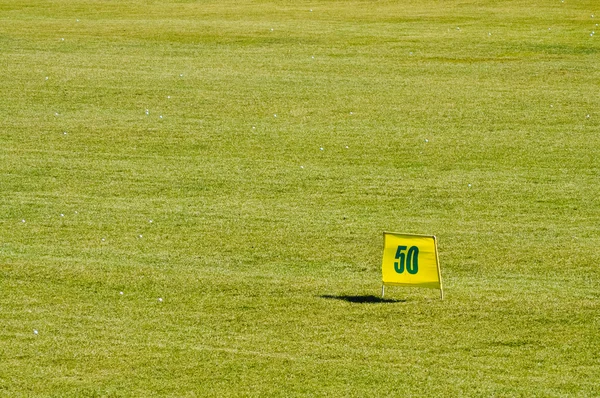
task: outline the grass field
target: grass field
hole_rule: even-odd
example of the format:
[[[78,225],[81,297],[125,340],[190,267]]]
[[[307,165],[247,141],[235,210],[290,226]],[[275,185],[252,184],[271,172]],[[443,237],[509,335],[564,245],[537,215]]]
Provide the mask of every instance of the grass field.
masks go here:
[[[0,0],[0,397],[151,396],[423,396],[600,397],[600,3],[591,0],[477,1],[162,1]],[[444,302],[435,290],[390,288],[380,301],[382,231],[436,234],[445,289]]]

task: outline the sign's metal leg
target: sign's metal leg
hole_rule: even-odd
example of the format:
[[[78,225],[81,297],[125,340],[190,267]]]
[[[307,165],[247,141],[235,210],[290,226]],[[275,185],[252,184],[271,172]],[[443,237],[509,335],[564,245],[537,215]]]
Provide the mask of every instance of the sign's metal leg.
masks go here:
[[[382,298],[384,297],[385,291],[385,286],[386,285],[382,284]]]

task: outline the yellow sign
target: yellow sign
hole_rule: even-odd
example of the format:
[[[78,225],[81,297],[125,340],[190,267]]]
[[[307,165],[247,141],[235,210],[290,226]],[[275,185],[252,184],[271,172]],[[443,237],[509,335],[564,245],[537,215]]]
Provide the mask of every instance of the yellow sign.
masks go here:
[[[443,293],[437,246],[436,236],[390,233],[384,232],[384,246],[382,266],[382,277],[383,281],[382,296],[386,285],[433,288],[440,289],[443,300]]]

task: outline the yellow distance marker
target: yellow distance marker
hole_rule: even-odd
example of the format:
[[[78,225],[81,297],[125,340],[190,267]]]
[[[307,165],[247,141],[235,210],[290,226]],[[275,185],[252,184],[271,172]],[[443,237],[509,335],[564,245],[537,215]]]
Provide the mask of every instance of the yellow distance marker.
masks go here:
[[[439,289],[443,301],[443,292],[436,237],[429,235],[421,235],[384,232],[384,245],[382,267],[382,298],[385,292],[385,286],[396,286],[419,287]]]

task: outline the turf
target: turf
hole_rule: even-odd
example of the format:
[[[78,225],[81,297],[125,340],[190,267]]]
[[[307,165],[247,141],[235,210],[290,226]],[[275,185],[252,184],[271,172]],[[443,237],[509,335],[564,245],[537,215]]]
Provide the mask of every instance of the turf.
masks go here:
[[[29,396],[596,396],[600,395],[599,320],[600,128],[598,3],[584,0],[488,1],[70,1],[0,0],[0,311],[0,396]],[[382,231],[435,234],[439,241],[445,300],[434,290],[389,288],[380,300]]]

